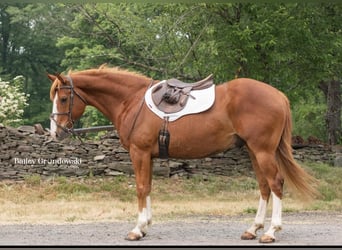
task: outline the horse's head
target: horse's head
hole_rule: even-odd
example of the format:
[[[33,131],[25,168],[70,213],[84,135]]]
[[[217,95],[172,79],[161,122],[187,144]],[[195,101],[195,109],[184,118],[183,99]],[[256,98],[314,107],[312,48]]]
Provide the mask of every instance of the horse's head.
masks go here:
[[[50,116],[51,123],[50,124],[50,132],[51,136],[55,139],[61,140],[65,138],[69,135],[73,133],[74,122],[81,117],[85,109],[87,103],[85,99],[81,96],[74,85],[71,76],[63,76],[59,74],[55,75],[48,74],[48,78],[52,81],[52,85],[50,91],[50,98],[53,103],[53,108],[52,112]]]

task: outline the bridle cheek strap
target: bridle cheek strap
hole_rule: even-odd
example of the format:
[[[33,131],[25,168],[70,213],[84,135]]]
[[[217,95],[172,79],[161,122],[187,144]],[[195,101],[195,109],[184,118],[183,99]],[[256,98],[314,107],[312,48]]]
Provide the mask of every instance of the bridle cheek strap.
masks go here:
[[[50,116],[50,120],[54,121],[57,127],[61,128],[63,131],[69,134],[75,135],[74,128],[74,120],[72,117],[72,111],[74,103],[74,95],[78,96],[81,100],[81,101],[85,103],[85,105],[88,105],[88,103],[74,88],[73,82],[71,77],[69,76],[67,76],[68,81],[70,82],[70,86],[60,86],[59,89],[66,89],[70,89],[70,94],[69,111],[67,112],[63,112],[51,113]],[[64,126],[60,125],[54,117],[56,115],[67,115],[68,117],[68,123]],[[70,123],[72,127],[68,128],[68,126]],[[56,89],[56,93],[58,90],[58,89]]]

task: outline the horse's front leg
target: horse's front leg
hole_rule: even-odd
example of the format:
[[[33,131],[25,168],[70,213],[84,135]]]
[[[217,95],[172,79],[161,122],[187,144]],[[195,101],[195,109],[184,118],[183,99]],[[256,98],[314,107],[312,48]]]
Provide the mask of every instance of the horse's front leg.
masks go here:
[[[152,222],[151,200],[149,195],[151,190],[152,178],[152,161],[150,153],[145,152],[140,150],[135,147],[131,147],[130,153],[132,162],[134,169],[136,181],[136,187],[138,202],[138,219],[137,224],[132,231],[129,232],[126,238],[128,240],[138,240],[146,235],[148,227]]]

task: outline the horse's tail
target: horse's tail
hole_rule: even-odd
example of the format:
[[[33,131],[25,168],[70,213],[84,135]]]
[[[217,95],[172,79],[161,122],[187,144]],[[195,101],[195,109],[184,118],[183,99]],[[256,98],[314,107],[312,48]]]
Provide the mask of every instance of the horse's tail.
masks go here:
[[[280,169],[279,169],[285,180],[286,185],[292,190],[296,190],[299,192],[300,196],[306,199],[312,199],[319,196],[319,193],[316,188],[318,183],[317,179],[316,179],[305,171],[299,164],[297,164],[293,157],[291,144],[292,142],[292,124],[290,106],[288,99],[285,96],[286,104],[286,119],[284,128],[278,148],[276,153],[277,159]]]

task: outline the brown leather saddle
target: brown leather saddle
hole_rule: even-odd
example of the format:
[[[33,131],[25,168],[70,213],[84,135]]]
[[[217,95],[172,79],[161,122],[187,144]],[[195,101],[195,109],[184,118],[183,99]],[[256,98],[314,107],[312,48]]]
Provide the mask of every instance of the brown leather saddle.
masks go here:
[[[153,89],[152,94],[152,99],[154,103],[159,109],[165,113],[175,113],[182,110],[185,107],[189,97],[196,99],[191,95],[191,91],[196,90],[202,90],[210,87],[214,84],[213,81],[213,76],[212,74],[204,79],[194,83],[185,83],[177,79],[169,79],[164,81],[159,85]]]

